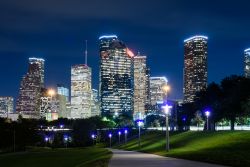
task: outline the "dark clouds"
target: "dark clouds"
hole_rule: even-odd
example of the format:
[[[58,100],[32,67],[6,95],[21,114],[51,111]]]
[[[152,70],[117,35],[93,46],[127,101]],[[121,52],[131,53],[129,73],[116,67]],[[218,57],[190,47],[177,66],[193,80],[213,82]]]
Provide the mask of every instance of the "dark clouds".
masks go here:
[[[21,77],[27,70],[27,59],[31,56],[39,56],[46,59],[46,82],[48,86],[53,86],[57,83],[66,83],[69,87],[70,79],[70,66],[74,64],[83,63],[83,41],[88,38],[89,44],[89,64],[93,69],[93,86],[98,89],[98,36],[108,33],[112,33],[116,34],[135,52],[139,51],[148,56],[148,63],[151,69],[152,75],[163,75],[167,76],[173,88],[172,98],[182,97],[183,41],[187,37],[197,34],[209,35],[209,41],[208,45],[209,49],[209,81],[219,81],[224,77],[231,74],[241,74],[243,71],[243,49],[250,46],[250,19],[249,7],[250,3],[246,0],[233,1],[223,0],[219,1],[213,0],[208,1],[188,0],[190,1],[174,0],[170,1],[166,0],[102,0],[56,0],[45,0],[41,1],[35,0],[1,0],[0,5],[0,55],[2,59],[0,63],[2,81],[0,85],[0,95],[17,95]]]

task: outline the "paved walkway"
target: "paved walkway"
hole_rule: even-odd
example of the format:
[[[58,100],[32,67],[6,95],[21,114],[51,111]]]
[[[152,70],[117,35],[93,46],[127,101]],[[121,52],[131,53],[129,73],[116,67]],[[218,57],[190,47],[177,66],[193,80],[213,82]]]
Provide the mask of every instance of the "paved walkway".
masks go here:
[[[157,155],[142,153],[131,151],[126,151],[113,149],[109,149],[113,152],[113,156],[111,159],[109,163],[109,167],[221,167],[223,166],[199,162],[186,160],[173,158],[159,156]]]

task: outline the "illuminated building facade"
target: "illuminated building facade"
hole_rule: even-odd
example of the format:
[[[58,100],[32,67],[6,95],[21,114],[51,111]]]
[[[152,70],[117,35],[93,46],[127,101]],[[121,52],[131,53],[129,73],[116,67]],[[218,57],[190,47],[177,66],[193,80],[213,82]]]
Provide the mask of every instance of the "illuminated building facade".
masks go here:
[[[157,113],[161,112],[161,106],[164,102],[166,100],[167,94],[166,88],[168,83],[168,81],[166,77],[150,77],[150,99],[151,107],[150,112],[153,113]]]
[[[149,102],[149,79],[148,70],[146,62],[146,56],[142,56],[138,54],[138,55],[134,57],[134,100],[134,118],[135,120],[139,119],[143,119],[146,113],[148,104]]]
[[[184,90],[183,88],[184,94],[184,103],[186,103],[193,102],[195,98],[196,93],[206,88],[207,86],[207,54],[208,56],[207,49],[207,42],[208,38],[205,36],[194,36],[185,40],[184,41]]]
[[[132,116],[133,112],[133,62],[132,57],[133,59],[133,53],[128,49],[124,43],[119,40],[114,34],[109,36],[102,36],[99,38],[100,44],[100,93],[101,111],[102,115],[125,114]]]
[[[29,58],[29,65],[27,74],[22,78],[21,85],[19,91],[19,95],[17,100],[16,111],[20,114],[21,114],[23,118],[32,118],[36,119],[40,118],[40,108],[41,90],[44,86],[44,59],[38,58]]]
[[[66,97],[66,101],[69,102],[69,89],[65,87],[65,86],[61,84],[57,84],[57,94],[62,95]]]
[[[100,114],[100,103],[98,97],[98,90],[94,89],[92,89],[92,99],[91,112],[91,116],[99,116]]]
[[[245,77],[250,78],[250,48],[246,49],[244,51],[244,59],[245,57],[244,61],[245,65],[244,63],[244,69]]]
[[[78,65],[72,66],[71,71],[71,118],[75,119],[80,118],[87,118],[91,117],[91,100],[92,96],[91,81],[91,68],[84,64],[80,65]]]
[[[60,105],[59,96],[61,95],[57,95],[54,91],[53,94],[48,92],[50,91],[46,89],[42,89],[41,101],[40,106],[40,114],[41,118],[43,118],[49,121],[57,120],[59,116],[59,112],[61,108],[60,109]],[[64,99],[66,100],[65,96]]]
[[[7,118],[10,116],[8,115],[14,112],[14,101],[13,97],[4,97],[6,96],[2,97],[4,96],[0,97],[0,117]]]

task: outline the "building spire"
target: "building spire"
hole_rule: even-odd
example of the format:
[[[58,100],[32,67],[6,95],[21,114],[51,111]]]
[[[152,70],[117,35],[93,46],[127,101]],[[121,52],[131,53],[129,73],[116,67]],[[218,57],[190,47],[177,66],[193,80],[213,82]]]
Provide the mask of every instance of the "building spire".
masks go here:
[[[87,66],[87,53],[88,55],[87,48],[87,40],[85,40],[85,63]]]

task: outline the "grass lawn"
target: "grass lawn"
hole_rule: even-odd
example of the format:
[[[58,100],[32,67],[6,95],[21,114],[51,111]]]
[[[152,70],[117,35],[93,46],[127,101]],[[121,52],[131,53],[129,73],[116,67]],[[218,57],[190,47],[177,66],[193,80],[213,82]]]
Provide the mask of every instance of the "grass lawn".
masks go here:
[[[191,132],[175,133],[170,135],[170,152],[165,152],[165,133],[159,132],[153,132],[148,132],[141,137],[141,147],[140,151],[145,152],[152,153],[160,155],[180,158],[200,161],[221,164],[233,166],[239,166],[250,167],[250,131],[231,131],[209,132]],[[139,150],[138,145],[138,140],[136,139],[129,142],[125,145],[116,148],[128,150]]]
[[[112,155],[113,154],[109,151],[103,148],[98,148],[91,147],[87,148],[79,148],[57,149],[45,149],[43,148],[33,149],[27,152],[19,153],[13,153],[0,155],[0,166],[5,167],[106,167],[108,166],[108,162]]]

